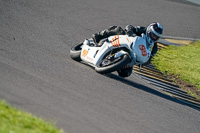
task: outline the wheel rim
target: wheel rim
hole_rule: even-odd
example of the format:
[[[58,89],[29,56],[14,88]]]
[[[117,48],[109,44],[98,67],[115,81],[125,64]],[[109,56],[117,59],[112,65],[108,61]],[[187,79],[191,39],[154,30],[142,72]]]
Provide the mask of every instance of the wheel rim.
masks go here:
[[[107,57],[101,61],[100,65],[99,66],[101,67],[105,67],[113,64],[117,62],[123,58],[121,57],[114,58],[113,54],[112,56]]]

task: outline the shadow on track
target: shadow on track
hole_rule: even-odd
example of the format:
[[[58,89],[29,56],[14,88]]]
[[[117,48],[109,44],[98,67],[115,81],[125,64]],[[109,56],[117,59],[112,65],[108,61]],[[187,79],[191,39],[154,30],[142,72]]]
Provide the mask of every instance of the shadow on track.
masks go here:
[[[189,104],[182,102],[182,101],[172,97],[159,91],[148,87],[141,84],[136,83],[125,78],[122,78],[114,74],[110,73],[111,74],[107,74],[103,75],[109,78],[111,78],[118,81],[119,82],[120,82],[133,87],[144,91],[160,97],[163,98],[164,98],[171,101],[178,103],[182,105],[188,106],[198,111],[200,111],[200,109],[193,106]]]
[[[120,77],[118,75],[111,73],[107,74],[102,74],[105,76],[112,79],[117,80],[117,81],[122,83],[133,87],[144,91],[155,95],[166,99],[180,104],[183,105],[190,107],[198,111],[200,111],[200,108],[198,108],[180,100],[172,97],[159,91],[155,89],[150,88],[141,84],[136,83],[128,79]],[[94,69],[95,68],[91,66],[86,63],[82,62],[79,62],[82,64],[86,66],[87,66],[95,71]]]

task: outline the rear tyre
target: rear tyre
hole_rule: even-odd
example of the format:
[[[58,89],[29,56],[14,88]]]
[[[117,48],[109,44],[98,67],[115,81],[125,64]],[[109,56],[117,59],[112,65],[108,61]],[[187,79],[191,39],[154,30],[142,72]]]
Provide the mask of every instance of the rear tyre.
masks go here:
[[[95,68],[96,72],[103,74],[109,73],[115,71],[116,71],[122,68],[122,67],[130,62],[130,57],[128,55],[124,55],[115,59],[110,58],[112,59],[110,59],[106,57],[106,58],[101,61],[101,62],[97,64]]]
[[[81,61],[81,57],[80,57],[83,43],[82,42],[72,47],[70,51],[70,56],[73,60],[80,61]]]

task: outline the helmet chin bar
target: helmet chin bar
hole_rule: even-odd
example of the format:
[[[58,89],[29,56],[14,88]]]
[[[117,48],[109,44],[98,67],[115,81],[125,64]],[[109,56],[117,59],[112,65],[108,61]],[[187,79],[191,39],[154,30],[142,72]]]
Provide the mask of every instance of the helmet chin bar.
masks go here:
[[[150,37],[146,36],[146,40],[148,44],[147,46],[148,46],[149,49],[152,45],[155,45],[153,44],[157,41],[153,41]]]
[[[156,35],[152,32],[150,32],[150,37],[153,41],[157,41],[159,38],[160,37]]]

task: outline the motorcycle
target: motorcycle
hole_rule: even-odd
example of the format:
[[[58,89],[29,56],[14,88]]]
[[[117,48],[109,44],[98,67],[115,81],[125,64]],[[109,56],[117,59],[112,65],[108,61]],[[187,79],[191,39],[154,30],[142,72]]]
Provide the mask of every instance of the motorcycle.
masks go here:
[[[119,35],[111,36],[107,38],[103,39],[97,44],[94,42],[92,38],[86,40],[72,47],[70,51],[70,55],[72,59],[78,61],[82,61],[86,63],[95,68],[96,72],[103,74],[109,73],[122,69],[126,68],[133,67],[133,65],[140,65],[148,61],[150,57],[151,53],[150,47],[149,49],[146,42],[146,37],[143,33],[141,37],[139,36],[131,37],[127,35]]]

